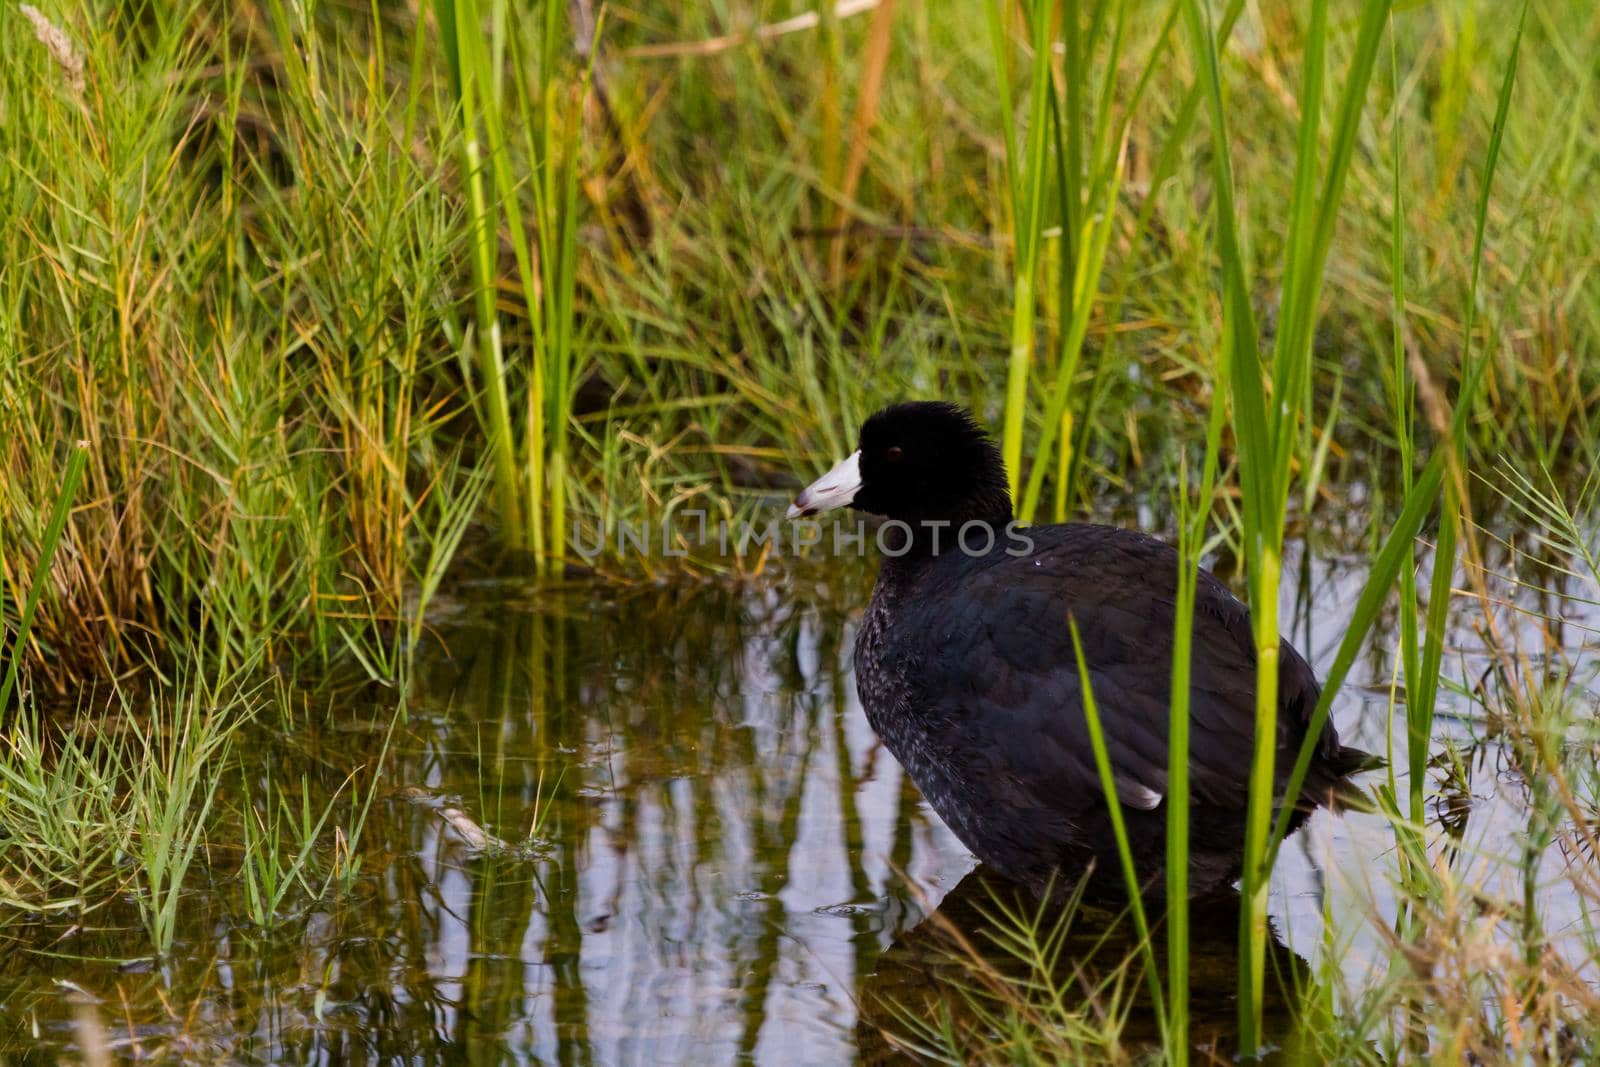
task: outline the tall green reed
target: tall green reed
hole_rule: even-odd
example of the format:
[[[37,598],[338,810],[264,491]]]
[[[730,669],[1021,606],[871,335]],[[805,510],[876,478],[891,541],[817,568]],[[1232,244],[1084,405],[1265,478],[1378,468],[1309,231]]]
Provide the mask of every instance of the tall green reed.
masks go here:
[[[1419,633],[1419,595],[1416,554],[1402,561],[1399,577],[1401,662],[1405,696],[1405,764],[1408,777],[1408,804],[1401,811],[1393,758],[1379,799],[1395,835],[1402,884],[1408,892],[1400,899],[1395,920],[1396,937],[1410,939],[1420,935],[1415,909],[1436,895],[1438,873],[1428,856],[1423,831],[1427,817],[1424,795],[1449,611],[1457,565],[1457,551],[1467,464],[1466,427],[1478,397],[1477,385],[1492,357],[1487,352],[1474,359],[1475,326],[1490,194],[1502,150],[1527,13],[1524,2],[1497,97],[1496,112],[1479,181],[1470,276],[1463,319],[1461,362],[1466,383],[1438,450],[1446,458],[1449,476],[1441,478],[1437,534],[1432,555],[1425,613]],[[1406,346],[1405,257],[1399,114],[1397,109],[1390,143],[1393,170],[1391,240],[1392,351],[1390,373],[1394,423],[1405,492],[1412,491],[1417,394]],[[1441,428],[1448,422],[1440,398],[1430,395],[1430,421]],[[1419,1030],[1412,1039],[1426,1049],[1426,1035]],[[1537,913],[1529,900],[1527,916]],[[1425,375],[1418,362],[1415,374]]]
[[[1171,3],[1139,68],[1133,87],[1120,99],[1117,91],[1130,29],[1130,4],[1094,4],[1086,23],[1079,3],[1035,0],[1023,7],[1029,56],[1026,115],[1020,118],[1012,110],[1010,5],[989,3],[988,11],[1004,137],[1007,201],[1013,248],[1011,320],[1001,448],[1021,520],[1035,519],[1047,471],[1058,471],[1057,519],[1065,509],[1065,475],[1071,459],[1071,415],[1069,407],[1115,224],[1126,159],[1124,150],[1129,125],[1168,47],[1179,6]],[[1047,249],[1055,254],[1049,270],[1056,279],[1057,351],[1047,389],[1031,468],[1023,483],[1022,444],[1035,367],[1041,278]],[[1058,28],[1062,36],[1062,89],[1058,89],[1054,58]],[[1046,240],[1053,190],[1056,241]],[[1049,462],[1059,434],[1062,440],[1058,464]],[[1097,87],[1089,77],[1096,61],[1102,67]],[[1024,128],[1021,146],[1013,130],[1020,120]]]
[[[1259,359],[1246,260],[1238,235],[1220,61],[1207,9],[1196,0],[1188,0],[1185,11],[1191,39],[1201,61],[1212,127],[1219,253],[1224,275],[1224,352],[1238,449],[1242,502],[1242,531],[1257,665],[1255,743],[1251,766],[1241,903],[1240,1025],[1242,1052],[1252,1055],[1258,1045],[1265,970],[1266,911],[1270,866],[1327,710],[1350,664],[1336,662],[1289,780],[1274,834],[1272,818],[1279,775],[1275,765],[1279,631],[1277,611],[1283,537],[1295,455],[1303,451],[1303,425],[1310,417],[1311,346],[1332,235],[1389,6],[1380,0],[1363,3],[1354,50],[1332,121],[1328,159],[1318,181],[1324,68],[1328,31],[1326,2],[1313,3],[1308,16],[1295,179],[1288,222],[1278,331],[1269,364],[1271,406]],[[1434,504],[1445,451],[1441,450],[1423,477],[1410,487],[1406,502],[1370,574],[1340,651],[1354,650],[1373,621],[1426,510]]]
[[[1130,841],[1113,780],[1113,770],[1075,620],[1070,620],[1090,741],[1112,823],[1114,841],[1130,896],[1130,905],[1161,1034],[1165,1062],[1180,1065],[1189,1063],[1190,938],[1188,877],[1190,829],[1189,749],[1191,660],[1195,602],[1201,557],[1206,547],[1205,533],[1215,495],[1225,405],[1214,404],[1208,417],[1200,483],[1194,500],[1188,496],[1188,465],[1180,459],[1176,499],[1179,531],[1169,717],[1167,784],[1165,792],[1166,824],[1165,888],[1166,986],[1161,985],[1142,897],[1149,885],[1149,873],[1142,875],[1135,869]],[[1218,396],[1226,393],[1227,381],[1216,382]]]
[[[1275,775],[1278,647],[1277,593],[1293,456],[1302,450],[1310,402],[1311,338],[1333,226],[1387,6],[1373,2],[1365,6],[1355,55],[1335,117],[1332,152],[1321,182],[1318,177],[1327,5],[1313,5],[1308,26],[1299,143],[1277,340],[1272,356],[1271,395],[1281,401],[1269,411],[1261,372],[1244,250],[1235,230],[1231,171],[1216,40],[1209,12],[1190,2],[1184,9],[1193,42],[1202,56],[1203,99],[1210,105],[1224,290],[1224,335],[1216,382],[1231,399],[1243,494],[1243,528],[1258,665],[1256,745],[1252,760],[1241,940],[1242,1037],[1248,1049],[1256,1040],[1263,980],[1266,868]],[[1041,444],[1018,509],[1025,521],[1034,516],[1050,449],[1074,378],[1092,296],[1084,280],[1098,281],[1121,169],[1106,169],[1109,102],[1094,125],[1089,182],[1107,196],[1098,215],[1082,201],[1077,169],[1083,152],[1074,91],[1068,92],[1066,121],[1048,79],[1049,11],[1035,4],[1030,23],[1033,55],[1028,141],[1021,152],[1007,139],[1008,179],[1016,239],[1016,278],[1003,451],[1012,472],[1020,471],[1022,415],[1033,332],[1033,277],[1038,265],[1038,231],[1044,197],[1046,154],[1053,146],[1062,172],[1063,279],[1072,278],[1070,300],[1064,297],[1063,350],[1041,424]],[[1186,1059],[1187,939],[1187,677],[1198,557],[1215,482],[1223,406],[1218,403],[1210,416],[1199,507],[1180,507],[1179,614],[1175,639],[1169,770],[1180,798],[1169,806],[1169,889],[1178,934],[1169,941],[1170,1016],[1163,1017],[1168,1054]],[[1079,56],[1075,4],[1062,15],[1067,24],[1068,85],[1076,90],[1072,59]],[[1000,18],[991,10],[991,26],[1001,70],[1000,88],[1007,96]],[[1102,223],[1078,240],[1073,221],[1085,209]],[[1040,128],[1047,99],[1055,119],[1055,144],[1048,146]],[[1123,39],[1123,5],[1111,34],[1112,70]],[[1135,104],[1151,72],[1147,65],[1133,96]],[[1147,62],[1154,65],[1162,51],[1158,44]]]
[[[1188,880],[1190,828],[1189,747],[1193,631],[1200,564],[1206,545],[1206,529],[1215,498],[1225,405],[1215,402],[1208,417],[1200,484],[1193,500],[1188,495],[1188,463],[1180,462],[1177,499],[1178,527],[1178,569],[1175,596],[1169,720],[1166,804],[1166,863],[1168,1014],[1164,1031],[1167,1059],[1180,1067],[1189,1061],[1190,937]],[[1218,397],[1227,394],[1228,384],[1225,377],[1213,384]],[[1218,371],[1225,374],[1228,366],[1220,362]]]
[[[1195,603],[1201,560],[1206,544],[1206,530],[1214,503],[1226,404],[1214,402],[1208,415],[1200,483],[1195,498],[1189,496],[1188,460],[1180,455],[1176,492],[1178,569],[1176,579],[1169,718],[1166,805],[1166,841],[1167,1017],[1162,1028],[1167,1061],[1181,1067],[1189,1061],[1190,946],[1189,891],[1190,791],[1189,784],[1190,681]],[[1203,97],[1199,82],[1189,90],[1152,175],[1152,192],[1171,174]],[[1232,0],[1222,17],[1217,37],[1226,42],[1243,8],[1242,0]],[[1229,361],[1217,360],[1213,397],[1227,396]],[[1151,194],[1140,213],[1135,232],[1142,235],[1148,224],[1155,199]],[[1131,272],[1124,271],[1111,307],[1121,310]],[[1102,353],[1101,368],[1106,367],[1110,353]],[[1091,384],[1090,404],[1096,394]]]
[[[1032,53],[1025,134],[1026,142],[1020,153],[1015,143],[1011,82],[1009,77],[1011,38],[1004,23],[1012,5],[988,4],[991,37],[995,51],[997,90],[1002,109],[1007,187],[1010,203],[1014,249],[1013,309],[1007,370],[1002,450],[1013,499],[1019,494],[1023,424],[1036,325],[1036,285],[1048,170],[1046,101],[1054,93],[1050,73],[1051,13],[1047,0],[1034,0],[1028,10],[1028,38]]]
[[[565,555],[571,406],[581,371],[575,342],[576,248],[580,143],[592,65],[574,72],[563,56],[570,39],[560,2],[544,2],[533,33],[525,33],[504,0],[491,0],[486,18],[478,0],[435,0],[434,9],[459,106],[461,164],[467,191],[472,258],[478,376],[485,410],[481,413],[495,477],[495,498],[505,544],[533,551],[542,569],[555,570]],[[530,351],[523,374],[513,377],[498,309],[500,225],[505,224],[530,337]],[[531,239],[524,218],[523,185],[515,170],[518,161],[529,170],[533,225]],[[524,393],[520,431],[513,422],[514,388],[519,382]],[[522,136],[520,157],[513,157],[513,133]],[[592,63],[594,41],[586,43]]]
[[[1479,192],[1471,282],[1468,289],[1461,377],[1456,406],[1426,466],[1406,491],[1400,512],[1374,558],[1285,787],[1276,823],[1268,835],[1264,826],[1274,798],[1269,752],[1265,776],[1258,763],[1252,768],[1251,838],[1247,838],[1245,911],[1241,917],[1241,953],[1248,967],[1241,975],[1241,1026],[1246,1052],[1258,1031],[1265,927],[1265,885],[1311,759],[1317,737],[1363,641],[1413,551],[1414,540],[1424,519],[1447,490],[1439,544],[1436,548],[1427,637],[1418,668],[1433,680],[1416,679],[1425,705],[1408,713],[1408,763],[1419,768],[1426,757],[1453,554],[1454,518],[1446,475],[1459,491],[1466,446],[1465,432],[1492,352],[1472,357],[1472,325],[1487,217],[1487,203],[1500,152],[1520,48],[1521,20],[1504,75]],[[1344,170],[1348,168],[1355,130],[1387,12],[1387,4],[1365,4],[1355,54],[1334,122],[1334,148],[1309,239],[1300,220],[1313,217],[1302,201],[1293,218],[1290,249],[1298,249],[1301,262],[1290,275],[1299,283],[1290,291],[1303,295],[1293,320],[1296,334],[1287,341],[1281,332],[1275,362],[1289,355],[1290,367],[1278,362],[1274,396],[1283,396],[1282,387],[1307,381],[1307,367],[1292,367],[1297,351],[1308,364],[1310,336]],[[1283,438],[1275,437],[1273,490],[1286,494],[1289,472]],[[1276,600],[1276,582],[1269,588],[1252,587],[1252,616],[1262,607],[1261,596]],[[1254,455],[1241,438],[1241,468]],[[1258,753],[1265,722],[1272,721],[1258,714]],[[1279,414],[1295,401],[1291,391]],[[1412,781],[1413,798],[1420,795],[1420,784]],[[1258,693],[1268,686],[1258,673]],[[1218,228],[1226,230],[1231,224],[1223,218]],[[1325,14],[1319,18],[1325,34]]]

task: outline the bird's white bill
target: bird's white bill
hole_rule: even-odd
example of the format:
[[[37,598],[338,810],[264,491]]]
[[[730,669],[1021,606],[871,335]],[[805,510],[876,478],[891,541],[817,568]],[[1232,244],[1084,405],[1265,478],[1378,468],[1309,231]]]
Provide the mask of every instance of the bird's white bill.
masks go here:
[[[861,486],[860,463],[860,453],[858,449],[802,491],[787,511],[786,517],[792,519],[812,515],[846,506],[852,503]]]

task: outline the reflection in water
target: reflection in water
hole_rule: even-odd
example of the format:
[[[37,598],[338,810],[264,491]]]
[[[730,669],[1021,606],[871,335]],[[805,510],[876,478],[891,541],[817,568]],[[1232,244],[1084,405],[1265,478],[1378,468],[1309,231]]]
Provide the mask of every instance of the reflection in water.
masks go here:
[[[352,893],[261,933],[242,921],[235,858],[219,842],[190,882],[175,959],[154,965],[132,905],[7,927],[0,965],[0,1056],[55,1055],[73,1042],[68,982],[91,996],[118,1052],[243,1061],[477,1063],[532,1059],[568,1065],[649,1062],[845,1063],[882,1049],[883,993],[919,1006],[947,974],[923,901],[979,943],[981,893],[967,854],[927,810],[863,721],[848,666],[853,623],[871,579],[865,570],[812,583],[803,573],[744,587],[655,588],[608,603],[596,589],[532,602],[520,587],[484,583],[464,588],[436,622],[442,645],[424,653],[403,719],[388,738],[392,693],[372,705],[339,704],[287,734],[267,731],[237,752],[248,774],[297,784],[304,775],[319,806],[358,769],[382,766],[385,785],[361,840],[361,874]],[[1287,975],[1319,944],[1326,915],[1338,923],[1341,964],[1353,989],[1381,974],[1388,958],[1371,922],[1391,920],[1392,833],[1379,818],[1320,813],[1285,849],[1274,884],[1275,960]],[[1485,863],[1485,845],[1512,839],[1527,810],[1495,749],[1482,749],[1455,774],[1442,819],[1464,863]],[[1285,613],[1311,660],[1325,668],[1362,577],[1360,570],[1318,560],[1285,595]],[[1224,1040],[1232,1019],[1234,910],[1225,905],[1196,951],[1196,1020]],[[1383,752],[1386,695],[1353,687],[1334,710],[1349,743]],[[1070,958],[1083,964],[1109,919],[1090,911],[1076,916]],[[1470,699],[1453,696],[1439,730],[1462,738],[1475,730]],[[476,848],[440,811],[457,807],[504,847]],[[1482,673],[1469,628],[1451,647],[1453,677]],[[1381,688],[1392,664],[1375,652],[1355,680]],[[1582,917],[1556,899],[1547,915],[1553,931]],[[1562,850],[1552,846],[1540,878],[1554,885]],[[1091,957],[1114,966],[1127,952],[1113,941]],[[1129,1032],[1151,1022],[1136,1009]]]
[[[441,899],[431,953],[448,963],[433,972],[462,976],[444,989],[451,1040],[492,1060],[544,1049],[562,1063],[761,1059],[776,1062],[841,1062],[852,1056],[855,977],[918,911],[911,900],[956,880],[971,862],[941,826],[920,811],[892,759],[878,747],[852,703],[845,619],[829,607],[802,613],[776,592],[704,589],[692,594],[666,592],[610,605],[572,602],[557,611],[480,613],[447,631],[451,658],[432,661],[423,672],[424,702],[442,716],[414,756],[412,783],[478,809],[491,832],[514,841],[543,813],[529,856],[468,858],[439,821],[418,853]],[[913,894],[896,870],[918,881]]]
[[[959,988],[985,990],[986,983],[974,978],[974,951],[982,955],[977,964],[1016,988],[1025,981],[1041,991],[1033,1002],[1035,1009],[1057,992],[1069,999],[1066,1006],[1090,1019],[1127,1012],[1118,1032],[1128,1046],[1160,1048],[1160,1028],[1146,986],[1128,962],[1143,958],[1131,920],[1087,903],[1079,903],[1036,927],[1054,963],[1044,974],[1026,964],[1026,950],[1006,946],[1019,926],[1013,916],[1037,916],[1039,907],[1026,892],[983,867],[967,875],[922,923],[902,933],[860,983],[857,1054],[864,1063],[891,1062],[910,1048],[944,1046],[933,1038],[945,1025],[964,1042],[973,1030],[986,1028],[979,1011],[993,1017],[1001,1001],[994,996],[962,997]],[[1191,1035],[1194,1046],[1229,1061],[1237,1048],[1238,893],[1231,892],[1190,902]],[[1268,943],[1266,996],[1263,1005],[1264,1045],[1285,1052],[1285,1062],[1296,1062],[1294,1024],[1285,992],[1307,977],[1307,964],[1277,940],[1275,929]],[[1168,945],[1159,926],[1152,937],[1158,974],[1165,984]]]

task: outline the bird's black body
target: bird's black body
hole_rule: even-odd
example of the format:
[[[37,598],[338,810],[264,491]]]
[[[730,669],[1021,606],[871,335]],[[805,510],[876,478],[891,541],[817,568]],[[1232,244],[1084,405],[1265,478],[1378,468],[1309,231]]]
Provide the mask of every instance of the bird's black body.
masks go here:
[[[1065,888],[1092,863],[1101,885],[1121,878],[1104,795],[1091,748],[1069,618],[1076,620],[1138,871],[1151,875],[1164,864],[1171,662],[1178,555],[1168,544],[1136,532],[1091,524],[1029,528],[1033,551],[1010,556],[1001,545],[980,558],[954,553],[885,561],[854,651],[857,683],[869,722],[944,821],[979,859],[1038,891],[1054,880]],[[1192,635],[1190,715],[1191,877],[1196,894],[1222,888],[1238,875],[1254,729],[1255,660],[1247,610],[1216,578],[1200,574]],[[1277,778],[1281,791],[1320,693],[1315,677],[1303,658],[1286,641],[1280,644]],[[1330,721],[1319,737],[1303,796],[1317,799],[1367,758],[1342,746]],[[1292,817],[1296,827],[1310,810],[1302,805]]]
[[[1115,842],[1089,736],[1070,620],[1076,621],[1136,865],[1154,889],[1164,866],[1171,665],[1179,555],[1167,544],[1138,532],[1097,525],[1042,526],[1021,531],[1031,546],[1005,533],[1012,511],[999,455],[968,414],[948,404],[900,404],[864,424],[858,452],[800,496],[793,514],[848,504],[900,521],[857,638],[856,681],[869,722],[943,820],[979,859],[1038,892],[1069,888],[1092,869],[1091,891],[1121,889]],[[1221,583],[1203,571],[1198,580],[1192,636],[1189,751],[1191,891],[1197,895],[1223,888],[1237,876],[1242,851],[1254,733],[1256,660],[1247,608]],[[1279,651],[1276,777],[1281,792],[1318,700],[1319,687],[1309,664],[1285,641]],[[1372,757],[1343,746],[1330,720],[1319,734],[1293,826]],[[964,544],[989,549],[977,554],[961,549],[952,532],[972,523],[980,527]]]

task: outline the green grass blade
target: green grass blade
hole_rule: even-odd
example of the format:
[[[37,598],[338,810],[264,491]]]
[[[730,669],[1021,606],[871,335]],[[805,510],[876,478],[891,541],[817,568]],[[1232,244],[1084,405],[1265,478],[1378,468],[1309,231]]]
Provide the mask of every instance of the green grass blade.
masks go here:
[[[1362,640],[1377,616],[1402,563],[1411,555],[1413,540],[1440,493],[1448,469],[1458,464],[1465,449],[1466,431],[1481,384],[1492,357],[1486,352],[1472,359],[1472,330],[1487,222],[1489,197],[1502,148],[1506,119],[1516,78],[1528,4],[1524,1],[1497,99],[1496,114],[1484,164],[1476,215],[1473,262],[1464,331],[1463,379],[1446,438],[1437,443],[1430,461],[1418,479],[1372,567],[1334,661],[1324,681],[1324,688],[1286,788],[1283,807],[1274,830],[1274,852],[1287,830],[1288,817],[1308,769],[1316,738],[1326,721],[1334,698],[1355,660]],[[1438,577],[1439,568],[1449,569],[1449,563],[1435,556],[1435,586],[1449,581]],[[1430,611],[1445,611],[1444,603],[1430,603]]]
[[[1188,499],[1186,470],[1180,473],[1178,501],[1179,523],[1179,569],[1176,589],[1168,748],[1166,875],[1169,1022],[1167,1032],[1167,1060],[1180,1066],[1188,1062],[1189,956],[1189,854],[1190,810],[1189,755],[1191,656],[1196,591],[1207,523],[1214,501],[1225,406],[1216,402],[1208,417],[1205,451],[1199,491],[1193,503]],[[1225,395],[1229,383],[1222,379],[1212,384],[1217,396]]]
[[[1050,6],[1047,0],[1035,0],[1029,9],[1028,25],[1033,56],[1030,74],[1026,146],[1020,167],[1013,167],[1013,208],[1014,268],[1013,303],[1001,448],[1013,499],[1017,497],[1021,468],[1023,428],[1036,329],[1036,283],[1047,177],[1048,94],[1053,94],[1049,64],[1051,52]],[[1003,67],[1007,42],[997,29],[996,59]],[[991,26],[999,26],[998,16],[993,16]],[[1012,137],[1007,133],[1008,152]]]
[[[503,537],[512,546],[523,544],[528,526],[522,513],[521,485],[516,462],[516,437],[510,419],[509,384],[502,349],[501,327],[495,303],[498,230],[495,211],[489,199],[480,134],[480,114],[492,107],[493,86],[488,79],[484,51],[475,45],[481,33],[474,0],[454,0],[452,25],[456,44],[454,69],[458,74],[461,161],[468,194],[471,263],[476,314],[476,342],[480,383],[485,399],[488,425],[484,427],[491,456]]]
[[[26,652],[34,616],[47,585],[51,566],[87,464],[89,451],[87,442],[78,442],[73,447],[61,484],[61,488],[40,541],[39,553],[13,640],[4,680],[0,685],[0,722],[4,721]]]
[[[1295,210],[1291,218],[1290,253],[1280,327],[1274,353],[1275,395],[1288,402],[1279,404],[1273,430],[1275,491],[1286,501],[1299,414],[1308,402],[1312,339],[1332,239],[1371,78],[1390,7],[1389,0],[1365,0],[1354,55],[1345,76],[1335,118],[1330,156],[1321,189],[1315,199],[1300,199],[1303,184],[1309,190],[1311,180],[1305,169],[1314,164],[1317,131],[1304,129],[1304,124],[1316,121],[1321,108],[1308,101],[1303,103],[1300,162],[1297,166]],[[1326,21],[1325,4],[1313,6],[1313,21],[1306,48],[1315,61],[1309,64],[1306,93],[1321,92],[1321,57],[1325,49]],[[1274,506],[1281,510],[1286,503],[1275,499]],[[1314,86],[1309,70],[1316,71]]]
[[[1174,2],[1143,64],[1120,123],[1111,123],[1113,79],[1120,60],[1126,17],[1119,9],[1106,62],[1105,83],[1097,103],[1099,110],[1094,126],[1088,186],[1077,183],[1063,199],[1065,205],[1078,206],[1085,187],[1092,202],[1075,211],[1063,210],[1060,314],[1066,318],[1054,381],[1047,399],[1035,455],[1017,510],[1021,521],[1035,521],[1050,454],[1060,430],[1071,422],[1065,415],[1082,354],[1108,248],[1114,230],[1124,170],[1121,148],[1127,127],[1168,47],[1179,7]],[[1058,158],[1082,138],[1070,113],[1065,123],[1056,123]],[[1055,521],[1063,521],[1069,485],[1058,485]],[[1192,108],[1174,129],[1171,139],[1179,140],[1193,116]],[[1064,457],[1072,444],[1064,435],[1061,444]],[[1083,218],[1081,230],[1065,228]],[[1068,483],[1076,454],[1069,457]]]
[[[1399,63],[1392,11],[1390,19],[1390,67],[1394,117],[1391,128],[1390,151],[1392,177],[1390,220],[1391,343],[1390,386],[1393,422],[1402,481],[1403,498],[1409,495],[1414,479],[1414,394],[1406,358],[1405,211],[1402,181],[1401,115]],[[1406,710],[1409,738],[1420,734],[1425,741],[1429,730],[1420,728],[1417,710],[1423,694],[1414,688],[1423,677],[1419,662],[1416,565],[1414,557],[1399,569],[1401,667],[1406,686]],[[1414,776],[1410,791],[1410,819],[1420,824],[1422,817],[1421,784],[1411,757],[1407,757]],[[1395,791],[1395,760],[1389,760],[1389,790]]]
[[[1159,1024],[1165,1033],[1168,1017],[1154,954],[1154,947],[1143,903],[1142,889],[1132,858],[1130,843],[1117,792],[1109,756],[1075,617],[1069,616],[1069,626],[1073,642],[1083,697],[1085,718],[1095,761],[1112,825],[1123,875],[1129,892],[1131,910],[1145,960],[1146,977]]]
[[[1269,503],[1274,494],[1268,480],[1272,442],[1268,425],[1256,333],[1245,260],[1237,230],[1229,140],[1221,83],[1220,63],[1208,9],[1197,0],[1187,0],[1184,17],[1200,67],[1211,124],[1218,245],[1224,280],[1224,333],[1221,360],[1231,384],[1240,471],[1244,545],[1249,581],[1252,626],[1258,666],[1254,749],[1250,774],[1250,800],[1247,814],[1240,929],[1239,1013],[1241,1050],[1250,1055],[1259,1045],[1261,991],[1264,985],[1265,881],[1260,874],[1268,836],[1276,728],[1277,586],[1281,524],[1271,523]]]

